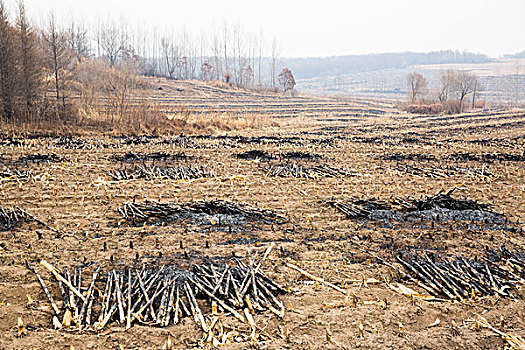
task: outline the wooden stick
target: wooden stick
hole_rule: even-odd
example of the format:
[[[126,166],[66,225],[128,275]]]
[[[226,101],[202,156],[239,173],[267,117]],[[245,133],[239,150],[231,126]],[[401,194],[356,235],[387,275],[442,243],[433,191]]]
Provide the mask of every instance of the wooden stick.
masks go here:
[[[343,294],[347,295],[348,293],[349,292],[333,284],[313,275],[298,267],[297,266],[290,263],[288,263],[285,265],[299,272],[305,276],[311,279],[327,286]]]
[[[179,314],[180,310],[179,308],[180,298],[180,294],[179,289],[176,285],[176,297],[174,313],[174,319],[173,323],[176,324],[179,322]]]
[[[190,277],[190,280],[202,291],[206,294],[212,299],[218,302],[224,309],[229,311],[230,312],[237,318],[242,322],[246,322],[243,316],[233,309],[227,305],[220,299],[216,297],[210,292],[207,290],[200,284],[194,280]]]
[[[77,313],[78,313],[78,311],[75,299],[75,294],[73,293],[72,292],[70,288],[68,288],[67,291],[68,296],[69,300],[69,305],[74,312]],[[71,275],[68,269],[67,268],[65,269],[68,282],[71,283]]]
[[[171,311],[173,307],[175,289],[177,288],[176,286],[176,282],[178,278],[175,278],[172,282],[171,290],[170,293],[166,312],[164,318],[161,325],[165,327],[169,325],[169,323]]]
[[[96,280],[101,267],[97,266],[93,274],[92,281],[88,289],[86,299],[83,304],[81,310],[79,319],[80,323],[81,324],[82,324],[89,302],[92,296],[95,285]]]
[[[54,310],[56,315],[60,315],[60,311],[57,305],[48,289],[45,284],[37,270],[31,266],[28,260],[26,258],[26,265],[28,269],[32,271],[36,274],[37,278],[41,285],[44,291],[44,292],[49,300],[53,309]]]
[[[40,264],[45,267],[54,275],[56,279],[60,281],[69,287],[72,292],[76,295],[83,301],[87,300],[86,299],[72,284],[59,274],[59,272],[50,264],[46,261],[45,260],[41,260]]]
[[[120,279],[116,272],[116,270],[113,270],[114,277],[115,283],[115,288],[116,294],[119,313],[119,320],[121,324],[125,319],[125,314],[123,304],[123,297],[122,292],[120,286]]]
[[[188,300],[191,308],[194,315],[194,318],[197,324],[201,326],[204,332],[206,333],[208,332],[205,319],[198,305],[194,295],[188,283],[186,282],[184,286],[186,290]]]
[[[142,306],[136,314],[141,314],[144,309],[150,305],[160,294],[160,293],[164,292],[164,291],[167,287],[168,286],[167,283],[164,283],[164,286],[158,290],[148,302],[143,305]]]
[[[153,284],[149,284],[148,288],[145,288],[142,278],[138,272],[137,270],[136,273],[139,283],[140,290],[143,292],[143,295],[147,303],[151,300],[150,299],[148,295],[147,292],[152,285]],[[150,313],[153,320],[156,320],[156,318],[153,307],[154,306],[150,305]],[[136,309],[135,308],[142,298],[142,296],[140,296],[135,304],[134,306],[133,304],[132,310]]]
[[[109,289],[110,283],[110,279],[109,274],[108,272],[108,277],[106,281],[104,292],[102,300],[100,314],[98,320],[101,321],[102,321],[105,310],[107,306],[106,305],[106,300],[108,296]]]
[[[126,329],[129,329],[131,326],[131,291],[132,287],[131,282],[131,269],[128,269],[128,282],[127,301],[127,316]]]

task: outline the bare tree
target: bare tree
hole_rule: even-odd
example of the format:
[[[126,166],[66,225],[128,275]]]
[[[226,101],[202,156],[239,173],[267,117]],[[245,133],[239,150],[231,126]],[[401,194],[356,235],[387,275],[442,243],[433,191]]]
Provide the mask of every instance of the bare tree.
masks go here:
[[[253,82],[254,74],[254,72],[251,66],[249,65],[245,67],[244,66],[242,76],[243,74],[243,80],[246,87],[250,87]]]
[[[79,61],[89,56],[91,52],[90,41],[89,42],[88,32],[87,28],[82,24],[78,24],[73,20],[71,22],[67,32],[69,44],[76,53]]]
[[[104,55],[108,58],[111,67],[114,67],[117,62],[118,58],[123,55],[126,49],[127,43],[127,35],[123,29],[118,26],[115,22],[109,22],[104,25],[99,29],[98,36],[98,41],[101,49]]]
[[[460,71],[455,74],[454,86],[454,90],[459,100],[460,104],[460,111],[463,111],[463,103],[466,96],[476,91],[478,87],[478,79],[476,75],[472,73],[465,71]]]
[[[219,80],[221,76],[223,76],[222,64],[221,59],[221,43],[219,35],[217,28],[214,27],[213,36],[211,42],[211,51],[214,64],[215,68],[214,70],[215,74],[215,80]]]
[[[277,41],[275,37],[272,42],[271,61],[271,84],[272,88],[274,88],[276,84],[276,73],[277,65],[280,53],[280,49]]]
[[[34,114],[42,83],[42,59],[36,35],[29,23],[26,14],[25,6],[23,2],[19,2],[16,22],[16,26],[18,37],[20,79],[19,80],[21,107],[24,111],[24,115],[28,118]]]
[[[175,73],[177,69],[177,64],[180,59],[180,51],[178,46],[177,46],[172,38],[164,37],[161,41],[161,45],[163,56],[166,66],[167,75],[171,78],[173,78]]]
[[[447,71],[441,73],[440,78],[440,85],[438,93],[438,98],[440,102],[444,102],[448,100],[452,91],[454,84],[456,78],[455,73],[452,69],[448,69]]]
[[[231,75],[229,63],[228,48],[228,43],[229,35],[228,26],[226,22],[223,25],[223,40],[222,42],[224,50],[223,49],[224,59],[224,63],[225,67],[224,74],[224,78],[227,83],[229,83],[231,79]]]
[[[258,85],[259,89],[261,89],[262,82],[261,79],[262,60],[262,56],[264,40],[262,32],[261,32],[259,36],[258,47],[257,69],[258,73],[257,71]]]
[[[410,99],[413,104],[419,96],[420,98],[424,93],[427,87],[428,83],[425,77],[421,73],[411,72],[407,77],[408,94]]]
[[[59,29],[55,20],[55,16],[51,14],[48,19],[48,24],[42,34],[44,53],[48,68],[50,68],[54,78],[57,107],[60,102],[64,108],[66,104],[65,87],[68,76],[68,71],[71,67],[74,55],[68,41],[67,33]]]
[[[201,65],[201,71],[202,79],[205,81],[209,80],[211,76],[213,69],[213,67],[208,61],[204,61]]]
[[[17,56],[13,39],[15,36],[14,28],[10,25],[3,1],[0,0],[0,113],[7,119],[12,119],[14,115],[16,90],[15,92],[16,82],[16,66]]]

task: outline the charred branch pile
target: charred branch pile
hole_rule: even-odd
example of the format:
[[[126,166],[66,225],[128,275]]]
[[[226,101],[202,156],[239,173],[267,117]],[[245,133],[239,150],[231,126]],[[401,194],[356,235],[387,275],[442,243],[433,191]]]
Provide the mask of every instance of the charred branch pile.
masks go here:
[[[466,152],[464,153],[455,153],[450,155],[449,158],[455,161],[462,161],[460,162],[468,161],[472,161],[488,163],[501,162],[505,161],[508,162],[525,162],[525,151],[523,154],[501,153],[495,153],[473,154]]]
[[[251,150],[241,153],[239,153],[235,155],[238,159],[251,160],[268,160],[275,159],[273,156],[268,153],[264,151],[258,150]]]
[[[276,165],[272,165],[264,169],[266,172],[265,176],[279,177],[283,177],[306,178],[311,179],[319,177],[332,177],[355,176],[360,175],[346,168],[339,168],[326,165],[318,165],[310,167],[304,166],[296,162],[290,164]]]
[[[158,141],[159,137],[157,136],[140,135],[136,136],[128,136],[123,138],[121,142],[124,144],[129,145],[139,145],[150,144],[155,142]]]
[[[381,155],[379,158],[383,160],[398,161],[433,161],[437,160],[436,157],[430,154],[408,153],[409,154],[397,153],[391,153],[393,154],[389,154]]]
[[[279,157],[281,159],[285,159],[304,160],[317,160],[323,158],[321,155],[310,153],[308,152],[295,151],[291,152],[288,152],[280,154]]]
[[[345,201],[332,201],[327,203],[337,209],[351,219],[355,219],[366,218],[370,217],[374,211],[385,210],[383,211],[391,210],[391,205],[384,201],[381,201],[374,198],[370,199],[362,199],[352,198]]]
[[[240,225],[245,224],[251,221],[260,221],[266,224],[281,224],[287,222],[286,218],[277,214],[270,210],[262,209],[242,203],[235,203],[228,201],[216,200],[214,201],[200,201],[183,204],[173,203],[162,203],[154,201],[148,201],[141,203],[136,203],[128,202],[118,209],[125,220],[134,224],[146,222],[151,219],[156,219],[161,222],[177,222],[182,221],[207,224],[211,223]]]
[[[174,167],[165,167],[142,165],[144,166],[138,166],[130,170],[126,169],[114,170],[108,171],[108,175],[114,180],[117,181],[137,179],[160,179],[183,180],[195,179],[214,176],[213,170],[207,169],[203,166],[186,165],[188,166],[181,165]]]
[[[185,160],[193,157],[189,156],[182,152],[175,154],[170,154],[162,152],[144,153],[145,154],[139,153],[129,152],[123,155],[114,155],[110,158],[115,161],[125,162],[146,161],[154,161],[181,160]]]
[[[0,231],[5,231],[13,229],[17,225],[23,222],[31,221],[28,216],[26,212],[18,207],[5,209],[0,205]]]
[[[20,157],[18,161],[18,162],[23,163],[30,163],[28,162],[35,163],[44,162],[48,163],[55,162],[62,162],[66,159],[62,157],[53,153],[49,154],[44,154],[36,153],[38,154],[33,154]]]
[[[487,204],[479,203],[473,200],[466,200],[454,198],[451,195],[455,189],[453,189],[445,193],[439,193],[433,196],[426,196],[421,199],[416,199],[412,201],[413,206],[414,204],[415,209],[420,211],[441,208],[455,210],[478,210],[478,211],[491,209],[494,206],[491,204]]]
[[[58,287],[50,290],[60,290],[60,296],[53,296],[38,271],[26,260],[26,265],[37,277],[47,298],[54,310],[54,324],[56,328],[99,331],[113,323],[125,324],[127,329],[136,324],[164,327],[177,324],[185,317],[190,317],[206,333],[211,331],[218,315],[224,313],[229,314],[255,328],[252,315],[259,312],[271,311],[281,317],[284,315],[284,305],[277,297],[286,290],[262,271],[261,267],[273,245],[271,245],[257,262],[257,254],[250,257],[247,265],[238,259],[235,264],[206,262],[192,265],[187,269],[172,265],[158,268],[131,268],[114,269],[104,272],[98,264],[69,269],[59,269],[43,260],[41,264],[53,275]],[[62,300],[61,307],[55,300]]]
[[[513,252],[502,246],[499,251],[493,250],[487,251],[488,257],[481,260],[472,260],[458,255],[452,260],[442,256],[424,252],[420,254],[409,252],[395,256],[397,261],[405,268],[405,274],[410,278],[418,281],[418,284],[428,291],[431,295],[442,298],[461,300],[479,296],[497,295],[510,298],[517,298],[516,288],[525,286],[525,253],[517,251]]]
[[[492,211],[493,205],[480,203],[473,200],[458,199],[451,196],[453,189],[445,193],[441,192],[433,196],[426,196],[420,199],[413,199],[395,198],[389,202],[381,201],[374,199],[360,199],[352,198],[340,201],[329,201],[328,204],[337,209],[351,219],[362,219],[387,222],[394,221],[419,221],[423,220],[440,221],[477,221],[494,224],[501,224],[505,222],[505,218],[502,214]]]
[[[98,148],[102,147],[101,141],[97,144],[78,138],[73,138],[69,136],[64,136],[54,140],[54,145],[61,148],[68,149],[74,149],[78,150],[83,149],[91,149]]]
[[[449,166],[442,168],[435,166],[421,167],[410,165],[399,164],[395,169],[398,171],[409,174],[422,177],[441,178],[447,178],[455,176],[463,175],[468,176],[474,178],[484,178],[492,177],[496,176],[484,167],[478,168],[467,168],[463,167]]]
[[[0,231],[6,231],[11,230],[20,224],[26,222],[36,222],[47,228],[52,230],[56,232],[56,230],[50,227],[42,221],[34,217],[34,216],[18,206],[14,208],[3,208],[0,204]]]
[[[17,169],[11,169],[3,165],[0,165],[1,166],[0,171],[0,178],[5,179],[28,179],[32,178],[32,174],[31,170],[27,170],[21,171]]]

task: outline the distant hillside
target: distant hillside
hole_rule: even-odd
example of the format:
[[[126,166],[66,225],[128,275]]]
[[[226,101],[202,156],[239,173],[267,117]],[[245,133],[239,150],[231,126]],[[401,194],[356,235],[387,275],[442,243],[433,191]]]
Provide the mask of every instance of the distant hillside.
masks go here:
[[[482,63],[489,62],[492,60],[486,55],[467,52],[446,50],[426,53],[418,53],[410,52],[339,56],[322,58],[286,58],[281,60],[281,65],[289,67],[293,72],[296,79],[306,79],[325,76],[333,76],[351,74],[381,70],[399,68],[404,68],[415,65],[441,64],[450,63]]]
[[[515,54],[509,54],[502,56],[505,58],[525,58],[525,50],[522,51]]]

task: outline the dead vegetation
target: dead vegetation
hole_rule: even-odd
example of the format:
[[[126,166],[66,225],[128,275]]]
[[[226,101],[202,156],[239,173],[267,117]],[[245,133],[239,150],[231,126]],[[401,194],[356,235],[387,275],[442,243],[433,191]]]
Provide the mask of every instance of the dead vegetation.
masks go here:
[[[522,155],[525,132],[522,113],[464,114],[457,116],[401,116],[373,112],[380,107],[360,105],[370,117],[359,118],[320,114],[314,118],[282,118],[279,130],[261,128],[225,134],[97,136],[1,138],[1,162],[8,169],[0,182],[2,209],[21,207],[35,218],[12,225],[0,234],[0,341],[7,348],[154,348],[169,347],[280,348],[499,348],[521,345],[525,321],[523,274],[525,173],[520,160],[501,155]],[[264,167],[294,165],[309,169],[320,167],[349,170],[358,176],[273,177],[265,175]],[[168,168],[203,167],[208,176],[189,179],[163,174]],[[17,162],[39,154],[56,155],[61,161]],[[127,178],[141,168],[147,175],[119,181],[108,173]],[[444,172],[446,176],[426,176],[425,171]],[[175,313],[178,290],[180,312]],[[247,292],[239,299],[243,284]]]

